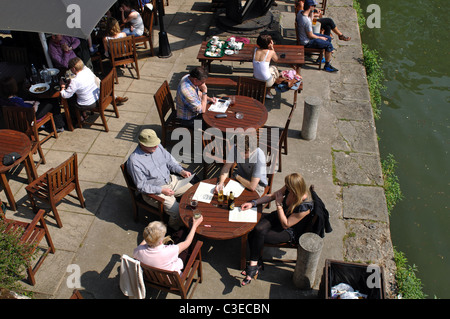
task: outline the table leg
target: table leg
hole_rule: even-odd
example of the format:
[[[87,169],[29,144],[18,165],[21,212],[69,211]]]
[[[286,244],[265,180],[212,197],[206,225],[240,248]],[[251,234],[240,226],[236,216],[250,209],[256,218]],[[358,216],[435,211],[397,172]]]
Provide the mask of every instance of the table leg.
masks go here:
[[[241,237],[241,251],[240,264],[240,268],[241,270],[245,269],[246,265],[246,257],[247,239],[247,234],[246,234]]]
[[[73,131],[74,129],[72,122],[70,113],[68,104],[66,99],[62,98],[61,97],[61,102],[63,106],[64,110],[64,112],[67,124],[69,131]]]
[[[7,199],[9,203],[10,207],[11,210],[16,211],[16,203],[8,182],[7,178],[5,173],[1,173],[0,176],[1,183],[3,186]]]

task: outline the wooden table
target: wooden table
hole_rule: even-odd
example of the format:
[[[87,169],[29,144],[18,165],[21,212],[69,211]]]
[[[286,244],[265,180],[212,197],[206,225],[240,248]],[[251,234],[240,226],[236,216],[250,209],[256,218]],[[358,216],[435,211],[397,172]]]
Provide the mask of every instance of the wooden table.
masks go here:
[[[207,68],[210,72],[210,66],[213,61],[219,61],[252,62],[254,51],[257,46],[256,44],[245,44],[242,50],[240,50],[238,54],[226,55],[222,57],[209,57],[205,56],[208,41],[203,41],[200,47],[197,57],[203,67]],[[304,46],[298,45],[274,45],[274,48],[279,58],[277,62],[272,64],[287,65],[296,70],[297,74],[300,74],[301,66],[305,63],[304,50]],[[296,105],[298,92],[302,90],[299,87],[299,90],[295,90],[294,95],[294,105]]]
[[[255,99],[250,97],[237,95],[235,98],[235,104],[229,106],[226,113],[227,117],[225,118],[216,118],[215,116],[222,113],[213,112],[208,110],[211,105],[210,103],[207,110],[203,115],[203,119],[208,126],[217,128],[225,133],[227,128],[232,129],[241,128],[245,130],[251,128],[257,130],[263,126],[266,122],[268,117],[268,112],[264,104]],[[237,111],[243,113],[244,117],[241,119],[236,118]]]
[[[239,222],[229,222],[229,213],[227,207],[218,207],[217,195],[215,195],[210,203],[198,202],[197,210],[199,210],[203,216],[203,222],[197,229],[197,234],[206,238],[217,240],[224,240],[236,238],[241,238],[241,246],[240,269],[245,268],[246,260],[246,255],[247,235],[254,227],[257,223]],[[190,196],[194,194],[198,187],[199,182],[190,188],[182,197],[179,206],[180,217],[185,225],[189,228],[193,215],[193,211],[191,208],[189,201]],[[245,189],[239,197],[235,199],[235,206],[237,207],[248,201],[259,198],[259,196],[256,192]],[[216,185],[218,181],[217,177],[212,179],[204,180],[203,182]],[[262,207],[258,206],[257,222],[261,217]],[[230,179],[226,178],[225,186]],[[209,225],[209,227],[204,225]]]
[[[30,92],[30,96],[34,99],[59,99],[62,106],[63,106],[64,112],[65,117],[67,125],[69,131],[73,131],[74,129],[69,109],[69,106],[66,99],[62,98],[59,90],[55,90],[54,87],[58,84],[52,84],[49,90],[45,92],[41,93],[34,93]]]
[[[27,171],[28,181],[31,182],[37,178],[37,174],[31,152],[31,142],[29,137],[25,134],[18,131],[6,129],[0,129],[0,180],[3,186],[7,198],[10,205],[11,210],[16,210],[16,203],[7,179],[6,174],[9,170],[23,162]],[[22,156],[18,159],[11,165],[7,166],[3,165],[3,159],[5,155],[12,153],[12,152],[16,152]]]
[[[201,63],[203,67],[210,69],[210,66],[213,61],[221,61],[252,62],[253,56],[254,51],[257,46],[256,44],[245,44],[242,50],[240,50],[238,54],[229,55],[225,55],[219,58],[217,57],[209,57],[205,56],[205,53],[207,46],[208,41],[203,41],[201,45],[198,53],[197,58]],[[300,45],[274,45],[274,49],[277,53],[279,57],[277,64],[282,64],[291,66],[297,70],[305,63],[304,56],[304,47]],[[280,56],[284,54],[283,58]]]

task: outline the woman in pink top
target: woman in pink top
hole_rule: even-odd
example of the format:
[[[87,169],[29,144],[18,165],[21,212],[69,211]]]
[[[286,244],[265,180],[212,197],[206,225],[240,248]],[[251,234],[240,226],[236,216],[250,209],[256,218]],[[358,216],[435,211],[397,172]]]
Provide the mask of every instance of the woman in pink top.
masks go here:
[[[171,271],[177,271],[181,274],[184,267],[184,263],[189,259],[189,248],[192,242],[197,228],[203,220],[202,216],[197,219],[193,219],[193,225],[185,240],[179,243],[171,245],[166,245],[167,242],[171,241],[170,237],[166,235],[167,228],[162,222],[158,221],[151,222],[144,230],[143,235],[144,239],[138,247],[134,251],[133,257],[142,263],[152,267],[158,268]]]

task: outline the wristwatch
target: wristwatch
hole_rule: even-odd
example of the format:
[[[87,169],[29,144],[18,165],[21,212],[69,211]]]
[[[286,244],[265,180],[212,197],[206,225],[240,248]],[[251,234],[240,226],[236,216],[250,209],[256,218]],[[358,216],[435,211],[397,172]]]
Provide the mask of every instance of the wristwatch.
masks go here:
[[[256,204],[256,200],[251,200],[252,206],[253,207],[254,207],[258,204]]]

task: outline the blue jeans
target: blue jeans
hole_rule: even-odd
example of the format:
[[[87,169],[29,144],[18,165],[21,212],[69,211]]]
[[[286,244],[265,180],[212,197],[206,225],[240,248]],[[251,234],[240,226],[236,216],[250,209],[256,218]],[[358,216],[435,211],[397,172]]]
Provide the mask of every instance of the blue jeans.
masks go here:
[[[328,39],[326,41],[321,39],[311,39],[305,46],[305,47],[321,49],[325,49],[325,51],[330,52],[331,52],[334,50],[333,46],[331,42],[331,37],[323,34],[318,34],[314,33],[316,36],[325,37]]]
[[[134,36],[138,36],[136,32],[136,30],[131,31],[130,28],[125,28],[121,31],[127,34],[127,36],[134,35]]]

